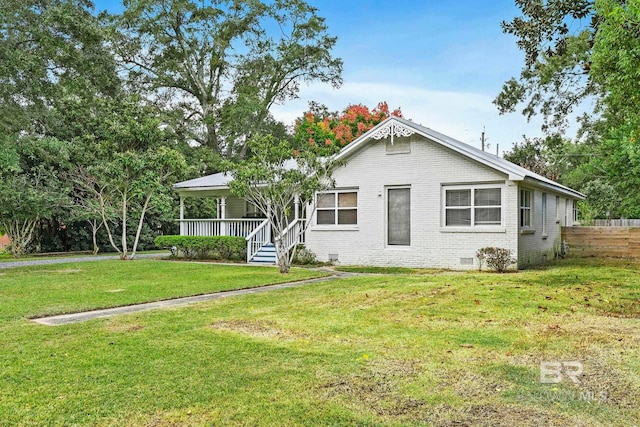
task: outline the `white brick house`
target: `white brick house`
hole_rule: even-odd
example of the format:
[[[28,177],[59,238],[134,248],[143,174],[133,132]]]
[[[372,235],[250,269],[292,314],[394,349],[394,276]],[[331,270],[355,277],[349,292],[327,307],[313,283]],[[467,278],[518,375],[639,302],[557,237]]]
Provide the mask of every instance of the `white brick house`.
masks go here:
[[[585,198],[582,194],[511,163],[432,130],[400,118],[392,116],[344,148],[337,156],[347,163],[334,172],[336,187],[329,192],[317,195],[317,209],[306,214],[309,224],[304,237],[305,245],[322,261],[336,261],[343,265],[438,267],[454,269],[477,269],[476,250],[491,246],[511,249],[518,260],[518,267],[522,268],[552,258],[560,246],[560,227],[573,225],[575,221],[575,201]],[[182,197],[208,195],[220,197],[221,221],[229,211],[237,218],[251,214],[249,205],[228,195],[229,178],[221,173],[174,185]],[[223,230],[204,230],[200,233],[189,232],[185,227],[193,225],[182,217],[181,234],[221,234]]]

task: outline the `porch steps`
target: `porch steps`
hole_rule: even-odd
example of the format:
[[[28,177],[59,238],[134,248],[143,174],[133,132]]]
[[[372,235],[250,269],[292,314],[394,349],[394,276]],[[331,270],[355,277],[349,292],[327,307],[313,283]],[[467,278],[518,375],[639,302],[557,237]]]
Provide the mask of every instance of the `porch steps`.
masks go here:
[[[275,246],[272,244],[266,244],[254,255],[250,261],[250,263],[271,264],[276,264],[276,255]]]

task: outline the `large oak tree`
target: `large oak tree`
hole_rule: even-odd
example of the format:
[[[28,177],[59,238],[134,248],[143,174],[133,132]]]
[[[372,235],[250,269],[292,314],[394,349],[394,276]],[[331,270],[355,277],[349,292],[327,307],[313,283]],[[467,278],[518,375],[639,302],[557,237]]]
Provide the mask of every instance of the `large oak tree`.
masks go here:
[[[162,102],[176,112],[174,126],[193,140],[214,150],[223,157],[244,156],[247,148],[246,141],[255,133],[267,133],[276,124],[268,112],[273,104],[295,97],[302,82],[320,81],[337,86],[341,84],[342,61],[331,55],[337,38],[329,36],[326,23],[315,8],[300,0],[276,0],[272,2],[237,0],[127,0],[123,14],[111,17],[114,31],[113,47],[130,80],[137,90],[144,90],[155,101]]]

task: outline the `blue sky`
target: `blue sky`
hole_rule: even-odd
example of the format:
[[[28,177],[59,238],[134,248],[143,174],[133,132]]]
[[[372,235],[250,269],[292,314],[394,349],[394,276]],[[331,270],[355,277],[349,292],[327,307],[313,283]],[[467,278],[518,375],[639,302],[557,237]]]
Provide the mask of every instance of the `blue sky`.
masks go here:
[[[314,84],[301,86],[300,98],[275,107],[272,113],[289,125],[305,111],[309,100],[325,103],[331,110],[341,110],[349,104],[359,103],[372,107],[380,101],[387,101],[391,108],[401,107],[406,118],[478,147],[481,131],[485,128],[491,152],[495,152],[498,143],[501,152],[522,139],[522,135],[540,136],[540,121],[529,123],[518,113],[500,116],[491,102],[499,92],[504,81],[519,74],[523,59],[522,53],[517,49],[514,38],[501,32],[500,23],[519,14],[513,0],[474,1],[470,0],[449,1],[417,0],[376,1],[351,0],[308,0],[326,20],[331,34],[339,36],[334,53],[344,61],[343,86],[336,90],[327,85]],[[120,11],[121,7],[117,0],[96,0],[96,10]]]

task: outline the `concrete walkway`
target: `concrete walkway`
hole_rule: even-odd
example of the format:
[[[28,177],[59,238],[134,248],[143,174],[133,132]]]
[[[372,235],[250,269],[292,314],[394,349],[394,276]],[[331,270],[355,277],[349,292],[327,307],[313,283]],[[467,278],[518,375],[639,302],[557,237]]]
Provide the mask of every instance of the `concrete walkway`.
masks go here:
[[[178,307],[210,300],[228,297],[260,293],[280,289],[292,288],[309,284],[333,280],[353,275],[348,273],[334,272],[332,276],[293,282],[271,285],[261,287],[239,290],[225,291],[188,297],[178,298],[106,309],[95,310],[91,311],[31,319],[32,321],[43,325],[52,326],[62,325],[81,322],[95,319],[156,309],[174,307]]]
[[[19,267],[39,265],[46,265],[67,263],[88,262],[119,259],[119,255],[106,255],[92,256],[92,255],[77,257],[69,257],[51,258],[21,261],[12,261],[0,262],[0,269],[12,268]],[[136,254],[134,259],[147,258],[158,258],[169,255],[169,253],[164,254],[162,253],[156,253],[154,254]]]

